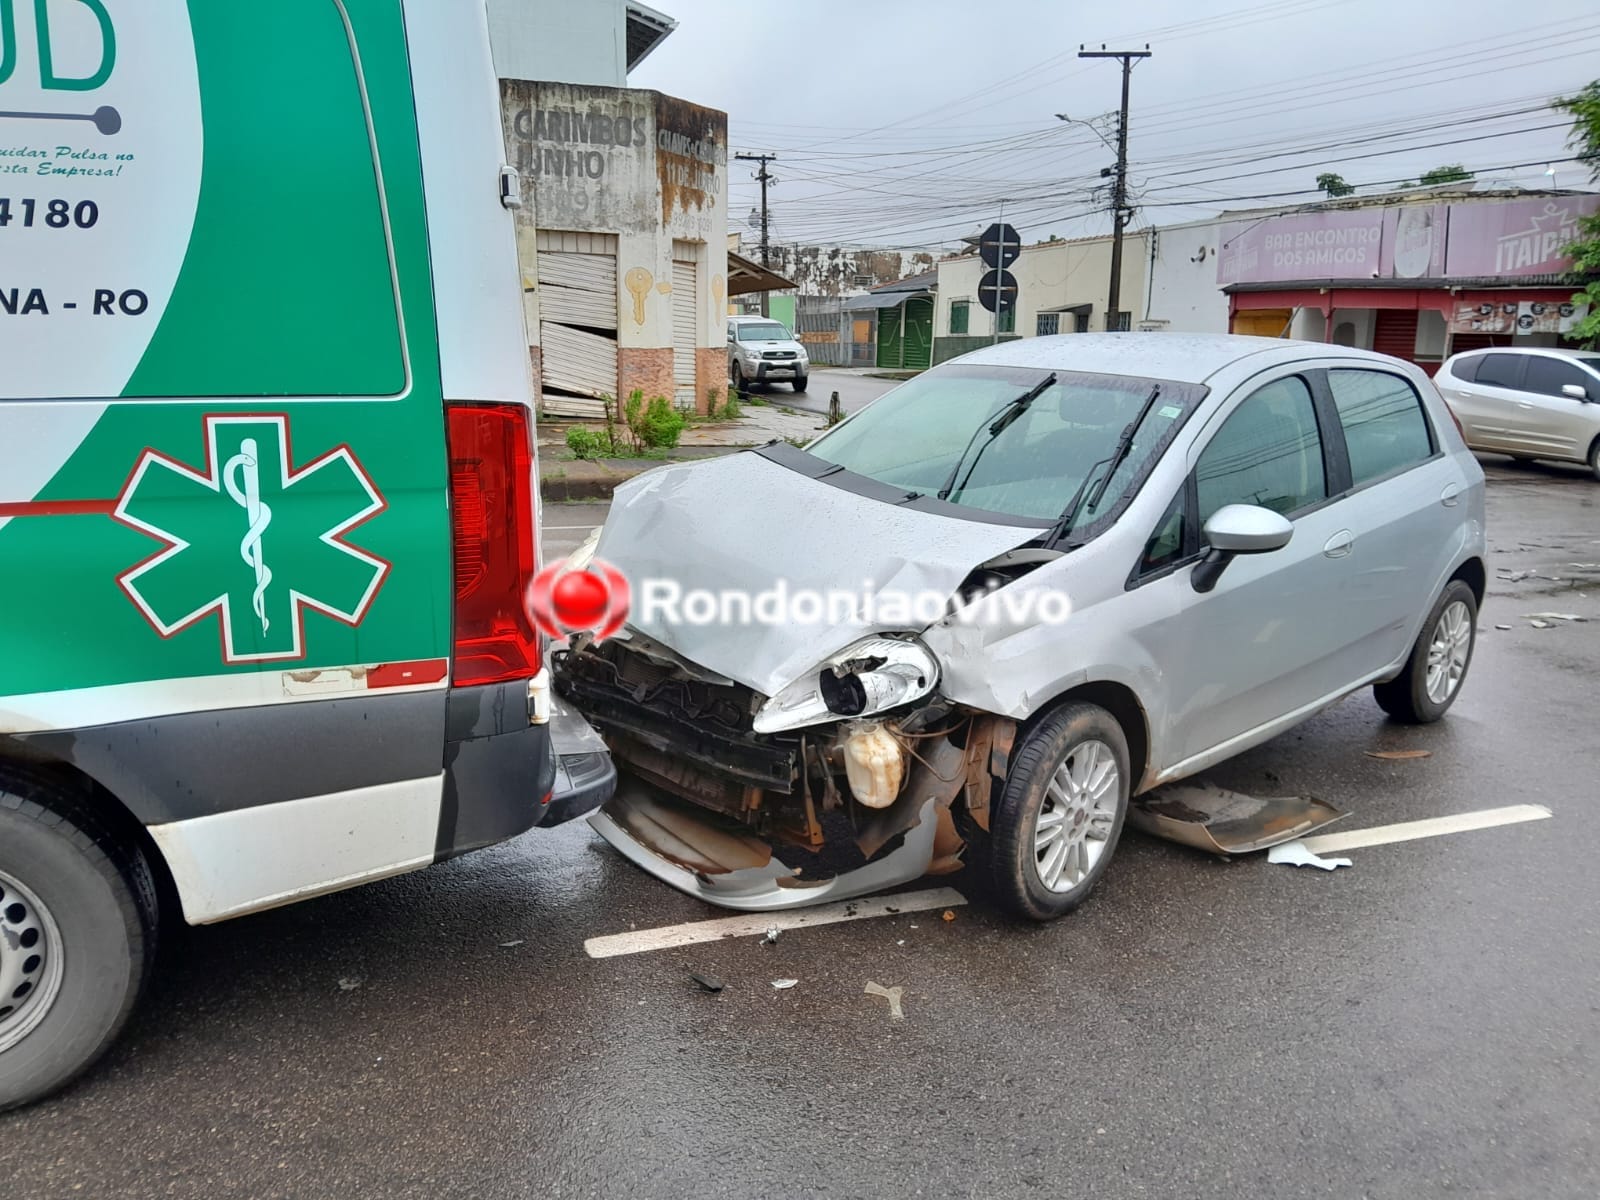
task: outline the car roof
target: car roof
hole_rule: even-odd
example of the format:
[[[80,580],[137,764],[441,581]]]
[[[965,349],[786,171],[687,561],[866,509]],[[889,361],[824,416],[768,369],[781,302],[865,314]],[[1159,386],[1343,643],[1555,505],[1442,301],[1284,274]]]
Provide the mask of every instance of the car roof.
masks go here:
[[[739,315],[737,316],[730,316],[726,319],[731,323],[762,322],[783,324],[777,317],[767,317],[756,315]]]
[[[1491,346],[1470,349],[1451,356],[1454,359],[1476,354],[1499,353],[1563,358],[1572,361],[1580,361],[1589,366],[1600,366],[1600,352],[1554,347],[1503,347]]]
[[[1082,333],[1022,338],[985,347],[959,358],[962,363],[1042,368],[1145,377],[1199,383],[1243,359],[1252,359],[1251,367],[1263,368],[1307,358],[1343,358],[1391,366],[1395,360],[1374,352],[1327,343],[1239,335],[1148,332]]]

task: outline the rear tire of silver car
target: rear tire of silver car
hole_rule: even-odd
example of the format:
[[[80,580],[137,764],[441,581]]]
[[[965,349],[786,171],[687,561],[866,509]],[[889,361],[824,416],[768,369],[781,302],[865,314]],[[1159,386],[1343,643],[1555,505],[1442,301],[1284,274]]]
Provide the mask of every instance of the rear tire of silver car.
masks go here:
[[[1396,721],[1411,724],[1433,723],[1443,717],[1455,700],[1467,674],[1475,644],[1477,609],[1476,596],[1468,584],[1458,579],[1447,584],[1427,619],[1403,671],[1395,679],[1374,685],[1374,695],[1380,707]]]
[[[797,375],[792,382],[793,391],[798,394],[806,392],[808,381],[808,375]]]
[[[49,1095],[93,1064],[117,1038],[139,998],[155,955],[158,903],[152,874],[139,847],[118,836],[94,809],[95,797],[42,771],[3,765],[0,774],[0,964],[0,1112]]]
[[[1128,804],[1131,778],[1129,753],[1123,729],[1108,711],[1088,703],[1069,703],[1043,717],[1016,749],[992,819],[988,852],[991,879],[998,901],[1015,915],[1041,921],[1060,917],[1078,906],[1093,889],[1110,862],[1122,830]]]
[[[1588,465],[1596,479],[1600,481],[1600,437],[1597,437],[1590,448],[1588,456]]]
[[[742,395],[747,395],[749,391],[749,385],[738,363],[734,363],[731,368],[730,375],[732,385],[736,393]]]

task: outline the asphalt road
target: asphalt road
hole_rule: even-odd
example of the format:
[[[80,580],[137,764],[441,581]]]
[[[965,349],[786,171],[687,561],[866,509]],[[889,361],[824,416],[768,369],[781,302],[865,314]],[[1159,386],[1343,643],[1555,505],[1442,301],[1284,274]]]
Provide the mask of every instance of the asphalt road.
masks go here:
[[[600,960],[585,956],[585,938],[719,915],[633,870],[581,825],[540,833],[437,869],[170,939],[159,979],[123,1042],[95,1072],[62,1097],[0,1120],[0,1193],[7,1197],[856,1197],[1491,1197],[1589,1200],[1600,1192],[1600,1004],[1595,965],[1600,912],[1595,685],[1600,649],[1600,486],[1576,469],[1490,466],[1491,594],[1465,692],[1445,723],[1415,730],[1388,724],[1365,693],[1210,774],[1217,783],[1261,793],[1314,793],[1347,810],[1352,828],[1526,802],[1550,806],[1551,820],[1353,851],[1354,867],[1333,873],[1267,864],[1259,855],[1225,862],[1130,832],[1101,888],[1074,916],[1046,928],[1013,924],[988,906],[977,880],[953,876],[968,906],[787,932],[772,947],[750,938]],[[575,545],[600,509],[550,505],[547,553]],[[903,1022],[862,989],[868,981],[905,988]],[[1586,614],[1592,623],[1532,628],[1524,613]],[[727,989],[711,996],[688,982],[690,969],[721,976]],[[1426,748],[1429,758],[1379,761],[1366,750]]]
[[[771,402],[805,411],[827,414],[831,393],[836,391],[840,394],[841,406],[846,414],[852,413],[898,385],[898,381],[882,379],[835,370],[814,369],[808,379],[807,392],[795,395],[788,384],[776,383],[756,393]]]

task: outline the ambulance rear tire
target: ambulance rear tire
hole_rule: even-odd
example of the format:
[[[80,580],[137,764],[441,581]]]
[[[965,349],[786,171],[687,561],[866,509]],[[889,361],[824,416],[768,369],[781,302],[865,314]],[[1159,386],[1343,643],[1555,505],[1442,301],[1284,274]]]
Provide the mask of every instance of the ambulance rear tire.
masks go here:
[[[152,873],[139,846],[118,834],[95,808],[95,797],[72,783],[30,766],[0,765],[0,993],[0,1112],[30,1103],[59,1089],[94,1064],[118,1037],[138,1001],[156,956],[158,902]]]

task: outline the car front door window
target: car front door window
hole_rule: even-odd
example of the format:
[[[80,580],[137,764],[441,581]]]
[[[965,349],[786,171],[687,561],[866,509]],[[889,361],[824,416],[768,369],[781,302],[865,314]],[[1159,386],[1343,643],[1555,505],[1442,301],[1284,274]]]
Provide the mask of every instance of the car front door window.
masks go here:
[[[1324,500],[1328,494],[1325,464],[1312,393],[1306,382],[1296,375],[1268,383],[1250,396],[1234,410],[1199,458],[1195,473],[1200,526],[1218,509],[1229,504],[1255,504],[1289,516]]]
[[[1553,358],[1539,357],[1530,358],[1526,366],[1523,390],[1547,396],[1573,400],[1562,391],[1565,385],[1576,385],[1584,388],[1586,393],[1595,388],[1595,380],[1576,365]]]

